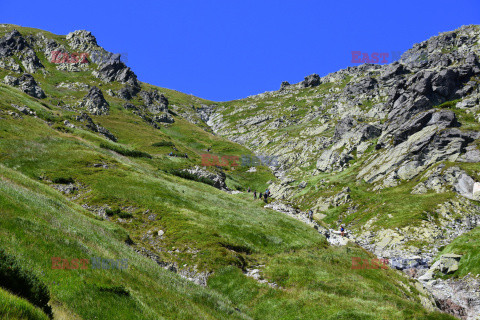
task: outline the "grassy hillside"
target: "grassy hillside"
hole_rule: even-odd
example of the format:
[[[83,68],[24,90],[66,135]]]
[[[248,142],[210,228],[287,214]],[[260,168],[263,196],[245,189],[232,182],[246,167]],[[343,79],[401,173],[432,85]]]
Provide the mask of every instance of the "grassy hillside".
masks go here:
[[[0,301],[2,301],[0,308],[0,318],[7,320],[47,320],[48,318],[42,311],[34,306],[24,299],[18,297],[0,288]]]
[[[119,83],[102,83],[88,71],[70,72],[57,70],[40,51],[38,55],[47,73],[38,72],[33,75],[47,95],[46,99],[35,99],[15,88],[0,83],[0,248],[15,258],[18,264],[42,281],[49,289],[55,319],[234,319],[238,318],[269,319],[450,319],[450,317],[425,310],[420,301],[426,298],[405,275],[389,270],[352,270],[352,257],[374,258],[358,246],[330,247],[323,236],[305,224],[275,211],[264,209],[261,200],[253,201],[250,193],[230,194],[203,183],[182,178],[170,173],[200,164],[202,154],[210,147],[213,155],[253,154],[247,148],[212,134],[176,115],[174,123],[155,129],[122,105],[126,101],[104,94],[109,89],[119,89]],[[107,129],[119,139],[115,143],[85,128],[75,117],[82,110],[62,107],[76,104],[88,91],[57,87],[60,82],[79,82],[100,87],[110,105],[109,116],[92,116],[93,121]],[[259,166],[256,172],[247,172],[248,167],[223,167],[229,188],[264,190],[274,177],[268,168]],[[52,256],[67,259],[128,259],[128,269],[52,269]],[[207,287],[196,285],[161,267],[134,250],[154,253],[161,262],[173,264],[181,271],[210,273]],[[186,109],[210,102],[159,87],[173,105]],[[64,37],[32,29],[17,28],[24,36],[40,33],[68,46]],[[243,273],[257,267],[265,282],[257,281]],[[11,104],[29,107],[37,116],[20,114]],[[188,153],[188,158],[167,156],[174,144],[179,154]],[[0,78],[15,72],[0,69]],[[65,119],[74,124],[75,128],[65,127]],[[76,187],[66,194],[56,191],[71,188]],[[142,90],[153,87],[142,83]],[[128,102],[139,104],[138,97]]]

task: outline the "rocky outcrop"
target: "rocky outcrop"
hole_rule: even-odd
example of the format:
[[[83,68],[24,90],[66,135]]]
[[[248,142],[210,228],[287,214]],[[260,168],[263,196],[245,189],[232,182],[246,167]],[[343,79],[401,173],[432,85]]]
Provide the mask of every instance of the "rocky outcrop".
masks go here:
[[[75,120],[85,123],[86,128],[94,132],[98,132],[104,136],[108,139],[115,142],[117,141],[117,139],[110,131],[105,128],[94,123],[90,116],[89,116],[85,113],[81,113],[81,115],[80,116],[76,116]]]
[[[313,74],[306,77],[305,78],[303,82],[301,82],[301,87],[307,88],[308,87],[315,87],[321,84],[321,80],[318,74]]]
[[[149,112],[153,114],[157,114],[162,112],[166,112],[168,109],[168,103],[169,105],[168,99],[162,94],[158,94],[160,93],[156,90],[152,90],[148,91],[141,91],[139,95],[140,95],[143,101]]]
[[[80,103],[80,107],[85,108],[90,114],[97,115],[109,115],[109,104],[105,99],[101,90],[95,86],[89,89],[88,94],[84,97],[82,102]]]
[[[101,80],[107,83],[115,81],[126,84],[128,84],[133,87],[137,88],[141,87],[138,82],[137,77],[133,71],[122,62],[118,60],[107,60],[99,65],[98,70],[93,72],[92,74]]]
[[[193,168],[183,170],[200,178],[204,178],[209,180],[212,182],[214,187],[223,190],[228,190],[225,180],[226,179],[226,175],[222,171],[218,172],[213,172],[205,170],[198,166],[193,167]]]
[[[35,98],[42,99],[46,97],[45,93],[35,80],[33,76],[29,74],[23,74],[20,78],[16,78],[12,76],[6,76],[3,81],[10,86],[19,87],[22,91],[31,96]]]
[[[116,92],[117,95],[121,98],[125,100],[129,100],[136,96],[137,94],[140,90],[140,88],[136,86],[134,86],[127,84]]]
[[[66,35],[66,39],[70,47],[76,50],[84,52],[88,52],[98,47],[97,40],[90,31],[82,30],[77,30]]]
[[[29,73],[35,73],[39,69],[43,67],[35,52],[21,34],[17,30],[13,30],[0,39],[0,60],[2,61],[2,65],[13,71],[21,71],[21,67],[16,64],[16,62],[12,59],[14,56],[20,60],[24,70]]]

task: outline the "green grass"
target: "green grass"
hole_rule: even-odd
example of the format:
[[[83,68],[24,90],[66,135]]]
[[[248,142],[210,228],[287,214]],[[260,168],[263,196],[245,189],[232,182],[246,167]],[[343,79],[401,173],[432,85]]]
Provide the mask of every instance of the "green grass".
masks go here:
[[[49,319],[46,314],[45,314],[38,308],[29,303],[27,300],[20,298],[6,291],[0,287],[0,318],[7,320],[45,320]]]
[[[201,316],[205,318],[236,318],[241,316],[233,310],[229,301],[210,290],[197,286],[159,267],[152,261],[137,254],[124,244],[127,234],[121,227],[91,218],[83,209],[67,200],[57,192],[14,171],[0,166],[0,209],[2,213],[0,221],[3,227],[0,234],[3,243],[9,238],[7,251],[16,257],[17,261],[48,284],[54,305],[61,304],[62,308],[85,319],[96,317],[104,319],[148,319],[164,317],[189,318]],[[94,256],[100,256],[113,259],[128,259],[128,270],[57,270],[51,268],[51,257],[74,258],[88,258]],[[202,304],[204,298],[211,301],[210,305]],[[60,285],[51,285],[54,280]],[[63,311],[54,308],[54,313]],[[129,294],[125,295],[124,290],[128,290]]]
[[[476,228],[460,236],[438,253],[437,258],[441,255],[449,253],[453,253],[462,255],[459,264],[459,269],[451,276],[457,277],[461,277],[465,276],[469,273],[474,274],[480,274],[480,227],[476,227]]]

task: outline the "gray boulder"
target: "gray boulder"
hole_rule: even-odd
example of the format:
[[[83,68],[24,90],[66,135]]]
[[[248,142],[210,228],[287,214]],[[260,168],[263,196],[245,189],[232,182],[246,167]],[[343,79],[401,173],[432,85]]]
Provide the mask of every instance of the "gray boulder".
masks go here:
[[[290,86],[290,83],[287,81],[283,81],[281,84],[280,90],[284,90]]]
[[[85,107],[90,114],[97,115],[107,115],[109,112],[109,104],[105,99],[101,90],[95,86],[89,89],[88,94],[84,97],[82,102],[80,104],[81,107]]]
[[[90,51],[94,48],[98,47],[97,40],[90,31],[82,30],[78,30],[69,33],[66,37],[67,42],[68,41],[69,46],[75,50],[86,52]]]
[[[4,78],[4,82],[9,85],[14,86],[19,86],[20,89],[27,94],[35,98],[42,99],[46,97],[45,93],[37,83],[32,75],[28,74],[23,74],[20,78],[16,78],[12,76],[7,76]]]
[[[169,102],[167,98],[162,94],[159,94],[159,92],[155,90],[151,90],[149,91],[141,91],[139,94],[150,112],[154,114],[155,114],[167,111]]]
[[[134,87],[139,88],[140,86],[138,82],[137,77],[134,72],[121,61],[113,60],[109,60],[104,63],[100,64],[98,71],[93,73],[96,77],[107,83],[115,81],[128,84]]]
[[[207,179],[213,182],[213,186],[216,188],[223,190],[228,190],[227,186],[225,182],[226,177],[225,173],[221,172],[214,173],[209,171],[205,170],[198,166],[196,166],[193,168],[184,170],[198,177],[202,177]]]
[[[314,87],[320,85],[321,81],[321,80],[318,74],[313,74],[306,77],[305,77],[304,81],[301,82],[301,87],[305,88],[310,87]]]

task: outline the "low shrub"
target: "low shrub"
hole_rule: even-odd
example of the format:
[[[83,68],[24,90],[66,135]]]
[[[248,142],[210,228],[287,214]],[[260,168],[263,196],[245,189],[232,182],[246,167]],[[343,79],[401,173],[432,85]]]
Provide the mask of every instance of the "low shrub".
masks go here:
[[[152,146],[157,147],[162,147],[166,146],[171,147],[175,146],[173,142],[169,141],[162,141],[154,143],[153,142]]]
[[[74,179],[70,177],[57,177],[59,178],[55,178],[51,181],[54,183],[61,184],[69,184],[74,183]]]
[[[113,145],[104,143],[101,143],[100,146],[102,148],[111,150],[116,152],[122,155],[132,157],[139,157],[152,158],[152,156],[148,153],[136,150],[132,150],[124,148],[120,146]]]
[[[122,211],[118,208],[114,209],[106,209],[106,215],[112,217],[110,216],[116,215],[120,216],[118,217],[125,219],[134,217],[133,216],[133,215],[127,212],[124,212]]]
[[[167,172],[167,173],[178,176],[179,177],[190,180],[192,180],[214,186],[214,182],[204,177],[200,177],[191,173],[187,171],[176,169],[172,169]]]
[[[41,309],[51,318],[53,317],[52,310],[48,303],[50,299],[50,295],[47,286],[33,274],[28,272],[18,264],[14,257],[8,254],[2,249],[0,247],[0,286],[14,294],[19,296],[27,300]]]
[[[101,285],[97,286],[99,291],[104,292],[114,293],[114,294],[122,296],[130,296],[130,292],[123,286],[112,286],[104,285]]]

